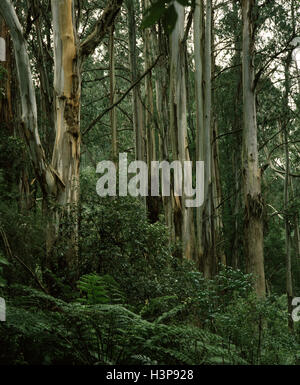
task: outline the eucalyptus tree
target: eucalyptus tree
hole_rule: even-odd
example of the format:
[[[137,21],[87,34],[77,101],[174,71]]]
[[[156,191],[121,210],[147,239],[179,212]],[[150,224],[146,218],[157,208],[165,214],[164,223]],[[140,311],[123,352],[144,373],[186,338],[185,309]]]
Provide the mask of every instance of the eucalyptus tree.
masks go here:
[[[30,63],[25,35],[11,0],[3,0],[0,5],[0,12],[9,27],[14,45],[16,62],[22,106],[22,131],[28,147],[33,167],[43,195],[44,203],[47,204],[51,198],[62,207],[66,209],[72,205],[78,206],[79,196],[79,175],[81,134],[80,129],[81,73],[84,60],[92,54],[99,45],[113,23],[122,5],[122,0],[112,0],[108,4],[97,21],[91,33],[83,41],[79,41],[75,10],[76,5],[74,0],[52,0],[52,21],[54,44],[54,121],[56,136],[51,163],[47,161],[41,142],[38,128],[37,113],[37,106]],[[70,265],[76,265],[77,247],[78,216],[75,215],[72,244],[75,245],[67,257]],[[48,247],[52,246],[55,237],[51,233],[48,242]]]
[[[170,129],[172,149],[172,156],[173,160],[178,160],[182,163],[190,158],[187,135],[187,111],[185,65],[184,48],[184,15],[185,17],[184,7],[180,4],[175,3],[174,7],[177,13],[177,18],[175,26],[170,35]],[[187,208],[185,204],[185,192],[183,192],[181,200],[176,191],[174,191],[174,222],[176,234],[182,242],[183,246],[183,256],[188,259],[192,259],[195,251],[195,239],[193,217],[191,208]]]
[[[245,217],[245,244],[246,258],[248,271],[255,274],[255,286],[258,297],[265,297],[265,279],[264,268],[263,245],[263,207],[261,191],[261,172],[258,161],[257,126],[256,113],[255,80],[254,65],[255,45],[254,22],[255,0],[242,0],[243,30],[242,70],[243,76],[243,115],[244,119],[243,130],[243,186]]]
[[[132,91],[132,101],[133,119],[135,138],[135,156],[136,160],[144,160],[145,156],[144,143],[144,128],[143,109],[141,100],[140,85],[141,84],[137,84]],[[137,61],[137,51],[136,44],[137,46],[136,27],[136,13],[135,2],[132,0],[127,0],[125,4],[127,8],[128,37],[129,54],[130,58],[129,62],[130,66],[131,82],[133,83],[137,81],[139,76]]]

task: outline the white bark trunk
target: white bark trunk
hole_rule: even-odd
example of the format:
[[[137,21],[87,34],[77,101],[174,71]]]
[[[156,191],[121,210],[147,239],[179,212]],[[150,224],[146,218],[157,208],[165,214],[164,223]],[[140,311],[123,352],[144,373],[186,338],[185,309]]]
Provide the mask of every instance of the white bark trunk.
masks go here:
[[[54,61],[55,65],[54,72],[55,114],[55,125],[56,137],[53,154],[52,164],[59,174],[64,182],[65,188],[58,197],[58,202],[63,205],[72,204],[77,204],[79,197],[79,174],[80,152],[80,93],[81,91],[80,66],[77,49],[78,45],[77,40],[77,34],[75,28],[75,18],[73,0],[52,0],[53,29],[54,37]]]
[[[27,45],[23,35],[23,31],[13,6],[9,0],[2,0],[0,4],[0,12],[5,20],[10,29],[14,47],[17,71],[19,83],[22,109],[22,125],[24,137],[28,145],[32,162],[44,197],[47,199],[50,195],[55,196],[64,190],[63,183],[54,170],[46,161],[44,151],[42,147],[38,131],[37,116],[37,109],[36,100],[29,59],[27,51]]]

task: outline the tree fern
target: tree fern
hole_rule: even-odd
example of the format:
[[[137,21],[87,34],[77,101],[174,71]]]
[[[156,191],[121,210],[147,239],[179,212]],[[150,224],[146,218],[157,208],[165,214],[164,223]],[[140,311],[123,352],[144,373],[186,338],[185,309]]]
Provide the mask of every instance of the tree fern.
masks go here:
[[[100,276],[96,274],[88,274],[81,277],[77,285],[80,290],[87,297],[79,299],[82,303],[91,304],[119,304],[124,302],[124,295],[121,291],[117,283],[112,276],[106,275]]]

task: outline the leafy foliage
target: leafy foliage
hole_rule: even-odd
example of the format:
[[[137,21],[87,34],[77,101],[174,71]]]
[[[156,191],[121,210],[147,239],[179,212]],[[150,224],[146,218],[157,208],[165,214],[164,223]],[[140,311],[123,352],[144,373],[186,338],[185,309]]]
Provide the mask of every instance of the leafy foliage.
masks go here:
[[[124,295],[120,290],[119,286],[112,276],[108,275],[101,276],[94,274],[89,274],[82,276],[78,283],[78,287],[80,291],[86,294],[86,298],[82,298],[81,302],[88,304],[104,304],[111,303],[109,304],[123,303],[124,299]]]
[[[176,2],[183,6],[189,6],[189,0],[156,0],[145,12],[141,25],[142,29],[148,28],[152,26],[161,18],[163,18],[164,25],[166,30],[169,34],[172,32],[175,27],[177,19],[177,13],[174,4]]]

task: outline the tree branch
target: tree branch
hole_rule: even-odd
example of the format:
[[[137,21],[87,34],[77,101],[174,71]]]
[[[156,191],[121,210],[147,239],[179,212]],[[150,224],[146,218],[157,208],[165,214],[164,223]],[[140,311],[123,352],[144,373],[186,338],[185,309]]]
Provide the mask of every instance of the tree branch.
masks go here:
[[[112,109],[122,102],[123,100],[127,95],[143,78],[154,68],[158,61],[161,55],[159,55],[156,59],[154,63],[141,75],[139,79],[135,81],[119,99],[113,104],[107,108],[97,117],[96,117],[86,129],[83,133],[82,135],[84,135],[96,124],[102,119],[102,117]]]
[[[80,45],[80,55],[83,60],[95,51],[95,50],[107,32],[109,27],[113,24],[115,19],[119,12],[123,2],[123,0],[111,0],[101,15],[92,32]]]

